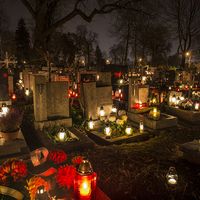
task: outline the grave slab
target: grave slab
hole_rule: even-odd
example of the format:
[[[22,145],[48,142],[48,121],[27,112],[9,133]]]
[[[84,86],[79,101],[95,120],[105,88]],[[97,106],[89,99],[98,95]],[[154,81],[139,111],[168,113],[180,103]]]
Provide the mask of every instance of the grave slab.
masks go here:
[[[88,136],[98,144],[101,145],[115,145],[113,144],[119,145],[119,144],[135,142],[142,141],[146,140],[154,136],[154,134],[149,132],[145,131],[142,133],[137,132],[130,136],[126,136],[126,135],[114,138],[108,139],[106,138],[104,133],[96,130],[92,130],[94,131],[87,131]]]
[[[7,156],[12,154],[23,153],[29,152],[29,149],[25,140],[21,132],[22,131],[20,131],[17,139],[13,140],[14,141],[5,142],[5,143],[0,145],[0,156]]]
[[[193,140],[193,141],[179,145],[179,149],[182,153],[183,158],[190,162],[197,164],[200,164],[200,140]]]
[[[127,115],[128,115],[128,119],[134,122],[139,124],[141,120],[143,121],[144,125],[152,129],[163,129],[171,127],[173,127],[177,126],[177,118],[173,116],[163,113],[161,113],[161,118],[158,120],[153,120],[148,118],[147,115],[148,114],[139,114],[131,112],[128,112]]]
[[[178,117],[180,119],[193,124],[199,124],[200,122],[200,112],[196,111],[185,110],[178,108],[170,106],[166,106],[166,111],[171,114]]]

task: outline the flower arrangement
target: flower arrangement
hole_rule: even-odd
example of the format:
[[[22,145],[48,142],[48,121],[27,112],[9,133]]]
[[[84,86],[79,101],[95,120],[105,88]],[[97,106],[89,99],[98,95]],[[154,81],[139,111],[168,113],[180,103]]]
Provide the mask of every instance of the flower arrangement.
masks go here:
[[[77,166],[81,164],[83,160],[83,157],[81,156],[76,156],[72,158],[72,164],[75,166]]]
[[[43,130],[52,141],[56,144],[61,142],[61,141],[58,134],[59,133],[61,129],[65,131],[66,135],[62,141],[63,142],[70,142],[77,141],[77,138],[71,136],[70,132],[67,129],[67,127],[54,126],[52,127],[44,128],[44,130]]]
[[[28,180],[27,181],[27,186],[24,187],[28,190],[30,197],[31,200],[35,200],[36,198],[36,196],[38,188],[42,186],[43,188],[44,186],[44,190],[47,191],[48,191],[50,187],[49,186],[49,185],[43,178],[39,177],[33,177]]]
[[[53,150],[55,151],[50,151],[50,153],[48,155],[48,160],[52,161],[54,164],[60,164],[66,161],[67,159],[67,154],[62,150]]]
[[[18,181],[27,175],[27,167],[25,163],[23,161],[19,160],[9,160],[5,162],[0,167],[0,182],[3,184],[7,184],[9,180],[14,182]]]
[[[73,186],[74,178],[75,178],[76,168],[72,165],[63,165],[65,166],[61,166],[58,168],[57,177],[56,175],[56,180],[59,186],[62,187],[67,187],[69,189]]]

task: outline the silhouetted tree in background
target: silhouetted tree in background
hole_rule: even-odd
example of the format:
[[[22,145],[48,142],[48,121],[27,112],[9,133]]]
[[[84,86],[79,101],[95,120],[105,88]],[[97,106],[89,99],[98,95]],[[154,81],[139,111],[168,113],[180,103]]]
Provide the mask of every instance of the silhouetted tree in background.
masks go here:
[[[25,22],[23,18],[21,18],[18,23],[17,29],[15,33],[16,50],[16,56],[19,63],[24,63],[22,62],[26,61],[30,59],[30,38],[28,30],[27,30]]]

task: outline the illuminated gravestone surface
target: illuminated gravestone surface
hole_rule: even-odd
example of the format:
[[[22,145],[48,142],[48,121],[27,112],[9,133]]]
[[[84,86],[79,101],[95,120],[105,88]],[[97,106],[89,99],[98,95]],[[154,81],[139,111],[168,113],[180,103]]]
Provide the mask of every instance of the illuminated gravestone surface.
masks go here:
[[[192,74],[186,71],[183,71],[182,74],[182,79],[183,83],[191,83],[192,81]]]
[[[129,85],[129,110],[132,110],[132,106],[135,104],[140,103],[147,103],[148,99],[149,91],[149,86],[147,85],[135,84],[134,81],[135,81],[134,78],[130,78]]]
[[[80,97],[81,95],[81,100],[85,108],[86,117],[89,119],[91,116],[94,121],[94,119],[98,119],[99,115],[98,114],[101,106],[103,106],[105,111],[105,115],[111,114],[110,113],[112,109],[112,90],[111,81],[103,78],[102,79],[100,78],[102,80],[100,85],[96,84],[98,83],[92,79],[91,81],[89,80],[86,81],[85,83],[83,79],[81,85]],[[106,77],[112,77],[110,76],[106,74]],[[102,72],[100,76],[104,76]],[[104,79],[105,81],[105,82],[103,81]]]
[[[9,75],[8,78],[8,92],[10,96],[14,93],[14,89],[13,80],[13,76]]]
[[[148,127],[152,129],[162,129],[170,127],[177,126],[177,118],[173,116],[162,113],[160,114],[160,118],[157,120],[150,119],[148,116],[148,112],[150,112],[149,108],[147,106],[146,110],[145,108],[133,109],[133,105],[138,104],[138,103],[142,105],[148,101],[149,87],[145,85],[142,85],[134,84],[134,79],[130,79],[129,86],[129,110],[127,114],[128,115],[128,119],[139,124],[141,120],[143,120],[144,126]]]
[[[69,118],[69,100],[67,96],[68,86],[67,82],[60,81],[58,82],[47,82],[45,76],[43,75],[34,75],[33,82],[33,93],[34,107],[35,127],[41,129],[45,126],[51,126],[55,124],[59,125],[60,124],[67,125],[65,126],[71,127],[72,123],[71,118]]]

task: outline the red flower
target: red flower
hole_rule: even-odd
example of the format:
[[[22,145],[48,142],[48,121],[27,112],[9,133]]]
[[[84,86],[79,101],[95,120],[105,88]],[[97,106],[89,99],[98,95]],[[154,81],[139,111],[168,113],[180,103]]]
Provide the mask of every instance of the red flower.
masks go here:
[[[51,151],[48,156],[48,159],[52,161],[56,164],[60,164],[64,162],[64,160],[65,162],[67,158],[67,154],[62,150],[53,150],[55,151]]]
[[[74,166],[75,164],[75,166],[81,164],[83,160],[83,157],[81,156],[76,156],[72,158],[72,162]]]
[[[75,176],[76,170],[74,166],[70,165],[65,165],[67,166],[60,166],[58,169],[57,178],[56,176],[57,183],[58,183],[60,187],[67,187],[69,190],[73,185],[73,184]]]
[[[6,183],[8,178],[11,177],[12,177],[13,181],[17,181],[22,178],[26,176],[27,174],[27,168],[26,164],[22,161],[18,160],[11,160],[4,162],[2,166],[0,168],[0,182],[4,183],[4,184]]]

